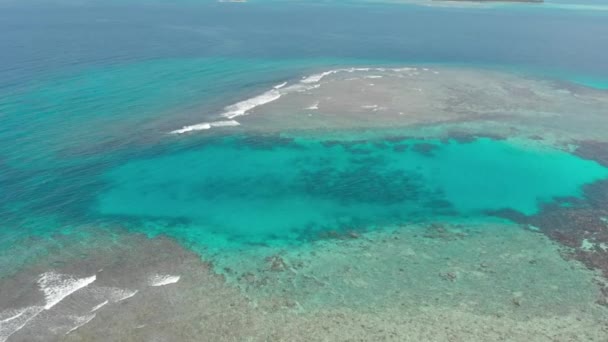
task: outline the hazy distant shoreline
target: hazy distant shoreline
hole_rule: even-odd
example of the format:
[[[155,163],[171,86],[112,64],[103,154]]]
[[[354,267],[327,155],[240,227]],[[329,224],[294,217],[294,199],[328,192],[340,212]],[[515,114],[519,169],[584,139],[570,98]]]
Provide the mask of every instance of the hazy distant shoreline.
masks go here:
[[[532,3],[542,3],[545,1],[543,0],[431,0],[434,1],[445,1],[464,2],[505,2]]]

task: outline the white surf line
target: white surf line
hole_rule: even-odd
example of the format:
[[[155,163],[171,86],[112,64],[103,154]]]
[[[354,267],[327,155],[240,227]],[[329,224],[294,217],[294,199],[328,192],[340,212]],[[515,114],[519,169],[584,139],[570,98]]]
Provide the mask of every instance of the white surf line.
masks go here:
[[[224,112],[220,115],[230,120],[211,122],[205,122],[187,126],[170,132],[172,134],[181,134],[189,132],[212,129],[210,128],[215,127],[236,126],[240,124],[233,118],[240,116],[245,115],[251,110],[257,107],[274,101],[280,98],[282,95],[280,91],[285,85],[280,84],[267,91],[260,95],[235,103],[224,108]]]
[[[241,124],[235,120],[224,120],[226,121],[205,122],[193,125],[185,126],[180,129],[175,130],[170,132],[172,134],[181,134],[194,131],[205,130],[210,129],[213,127],[220,127],[237,126]]]
[[[169,133],[174,134],[179,134],[210,129],[214,127],[236,126],[240,124],[234,118],[245,115],[255,108],[272,102],[277,100],[284,95],[295,92],[303,92],[315,89],[321,86],[320,82],[327,76],[343,72],[351,73],[365,71],[363,72],[371,71],[384,72],[388,71],[399,72],[406,72],[419,70],[413,67],[389,68],[351,67],[353,68],[345,68],[335,69],[303,77],[300,81],[294,84],[290,85],[286,82],[278,84],[261,94],[230,105],[224,108],[224,112],[219,115],[230,120],[223,121],[206,122],[185,126],[180,129],[174,130]],[[380,75],[373,75],[368,78],[380,78]]]
[[[46,303],[44,307],[47,311],[69,295],[90,284],[96,280],[96,275],[84,278],[75,278],[71,276],[57,273],[51,271],[43,274],[38,281],[38,283],[45,296]]]
[[[316,83],[320,82],[323,78],[329,75],[337,73],[341,69],[337,69],[335,70],[331,70],[323,72],[318,74],[314,74],[303,78],[300,82],[303,83]]]
[[[279,89],[284,87],[287,83],[288,82],[285,82],[281,83],[273,87],[275,89]]]
[[[30,321],[43,311],[48,310],[60,302],[65,298],[75,292],[87,286],[96,280],[96,275],[84,278],[76,278],[72,276],[49,271],[42,274],[37,282],[45,297],[45,302],[44,306],[34,306],[23,308],[16,314],[0,322],[0,342],[4,342],[12,335],[21,329]]]
[[[305,77],[300,81],[303,83],[317,83],[321,81],[325,77],[334,74],[342,72],[347,72],[352,73],[358,71],[368,71],[372,70],[381,71],[385,71],[385,68],[358,68],[352,67],[354,68],[349,68],[335,69],[331,70]]]
[[[119,302],[132,297],[139,292],[137,291],[139,290],[128,291],[130,290],[124,290],[122,294],[123,295],[117,296],[112,300],[115,302]]]
[[[238,102],[225,108],[225,112],[221,114],[224,117],[231,119],[235,117],[245,115],[249,111],[257,107],[274,101],[280,98],[282,94],[279,89],[272,89],[267,91],[260,95]]]
[[[9,322],[22,316],[25,313],[22,311],[12,316],[2,320],[0,320],[0,323],[4,323]]]
[[[97,305],[92,308],[90,312],[94,312],[98,310],[102,307],[109,303],[109,300],[106,300]]]
[[[83,326],[88,323],[97,316],[96,315],[95,313],[93,314],[88,316],[82,317],[76,317],[76,323],[77,325],[68,331],[67,331],[65,335],[67,335]]]
[[[167,275],[163,275],[155,274],[157,275],[150,276],[148,281],[148,285],[151,286],[156,287],[176,283],[180,280],[181,276]]]
[[[26,324],[44,310],[44,306],[32,306],[21,309],[19,313],[7,319],[0,321],[0,342],[4,342],[12,335],[16,332],[23,328]]]
[[[115,287],[102,287],[96,287],[87,292],[87,295],[97,300],[99,304],[95,305],[91,308],[89,312],[92,313],[97,311],[109,304],[116,303],[132,297],[139,291],[135,290],[126,289]]]

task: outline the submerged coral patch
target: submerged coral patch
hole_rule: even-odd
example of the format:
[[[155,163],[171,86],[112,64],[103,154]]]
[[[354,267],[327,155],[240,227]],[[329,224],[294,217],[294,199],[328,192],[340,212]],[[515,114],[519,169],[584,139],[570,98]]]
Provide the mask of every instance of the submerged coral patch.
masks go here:
[[[270,240],[291,241],[320,236],[329,231],[344,232],[370,229],[394,224],[431,220],[441,215],[462,216],[483,216],[488,211],[509,209],[533,216],[541,206],[563,197],[580,198],[582,186],[608,176],[608,170],[598,164],[558,150],[513,141],[482,138],[464,141],[451,140],[379,139],[348,141],[332,141],[308,136],[290,138],[248,135],[227,137],[213,140],[201,147],[177,153],[129,162],[110,171],[105,176],[107,190],[98,197],[95,210],[102,218],[127,217],[148,222],[178,220],[185,229],[163,232],[196,244],[211,245],[217,243],[210,236],[220,236],[239,243],[266,243]]]

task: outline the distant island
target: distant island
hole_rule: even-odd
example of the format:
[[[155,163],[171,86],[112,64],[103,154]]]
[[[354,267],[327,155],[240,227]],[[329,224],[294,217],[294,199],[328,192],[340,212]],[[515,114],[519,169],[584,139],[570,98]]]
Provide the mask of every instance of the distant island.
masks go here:
[[[522,2],[531,3],[542,3],[545,1],[543,0],[432,0],[435,1],[445,1],[464,2],[513,2],[517,2],[524,3]]]

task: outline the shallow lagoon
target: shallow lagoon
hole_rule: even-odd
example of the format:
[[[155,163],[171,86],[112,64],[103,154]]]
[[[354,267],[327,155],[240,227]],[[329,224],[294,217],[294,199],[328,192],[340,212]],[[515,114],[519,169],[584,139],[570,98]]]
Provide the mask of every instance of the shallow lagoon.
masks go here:
[[[184,221],[202,229],[236,238],[261,242],[274,238],[278,239],[312,237],[326,231],[364,230],[368,227],[429,220],[444,215],[479,216],[488,212],[509,209],[528,215],[535,214],[541,204],[551,202],[554,198],[580,197],[582,186],[608,176],[608,170],[598,164],[558,150],[536,146],[522,142],[484,138],[464,142],[399,138],[354,142],[330,141],[273,137],[242,137],[215,138],[193,150],[145,160],[137,160],[109,171],[105,176],[109,189],[98,197],[96,210],[101,214],[136,218]]]
[[[541,9],[517,5],[457,8],[366,4],[253,3],[248,4],[131,2],[101,6],[83,0],[79,5],[35,6],[25,2],[2,4],[2,26],[0,67],[0,168],[2,232],[0,238],[0,340],[24,341],[120,339],[145,340],[324,340],[380,339],[407,340],[605,340],[608,290],[600,270],[607,270],[605,210],[606,140],[605,52],[607,26],[601,12]],[[253,98],[287,81],[284,90],[312,73],[355,66],[377,68],[348,84],[354,73],[336,74],[304,92],[294,91],[237,119],[241,127],[218,127],[184,136],[168,134],[182,126],[222,119],[223,107]],[[379,67],[408,67],[412,77],[390,72],[379,74]],[[516,74],[508,75],[487,69],[490,65]],[[451,135],[452,128],[468,133]]]
[[[428,338],[438,332],[427,332],[428,320],[445,320],[446,329],[461,337],[484,338],[488,333],[467,331],[466,326],[482,319],[501,329],[497,336],[513,336],[513,330],[524,329],[519,338],[563,335],[594,338],[603,334],[603,281],[594,270],[603,271],[603,185],[608,176],[603,141],[581,141],[581,137],[602,137],[602,107],[607,99],[601,91],[511,75],[461,69],[405,68],[401,69],[331,72],[288,81],[270,92],[286,92],[280,97],[255,96],[223,109],[252,108],[238,111],[240,125],[185,131],[184,135],[164,131],[158,145],[126,152],[93,140],[81,149],[64,149],[61,163],[37,170],[30,164],[36,182],[26,178],[12,186],[32,185],[22,194],[46,194],[27,201],[28,196],[8,192],[12,210],[42,213],[5,234],[2,264],[7,266],[0,287],[6,290],[0,319],[10,322],[2,332],[23,340],[66,333],[69,338],[89,339],[108,322],[114,322],[116,335],[127,336],[157,335],[161,326],[147,326],[151,321],[168,323],[162,314],[181,316],[179,330],[191,335],[209,328],[195,327],[201,316],[215,315],[213,326],[221,330],[218,337],[251,335],[260,340],[282,328],[276,325],[298,325],[281,333],[285,339],[297,339],[320,319],[337,314],[345,319],[329,324],[339,340],[348,338],[344,326],[389,316],[409,319],[387,324],[401,336],[411,329]],[[258,332],[228,329],[235,322],[251,321],[275,313],[255,322]],[[581,121],[568,108],[584,108],[588,115]],[[553,231],[555,209],[564,225]],[[355,90],[363,94],[352,102],[344,95]],[[426,122],[440,112],[443,122]],[[379,100],[391,104],[382,109],[375,105]],[[524,324],[531,316],[538,320],[532,325]],[[577,127],[589,127],[583,135]],[[591,231],[581,230],[578,221]],[[226,119],[220,114],[210,120]]]

